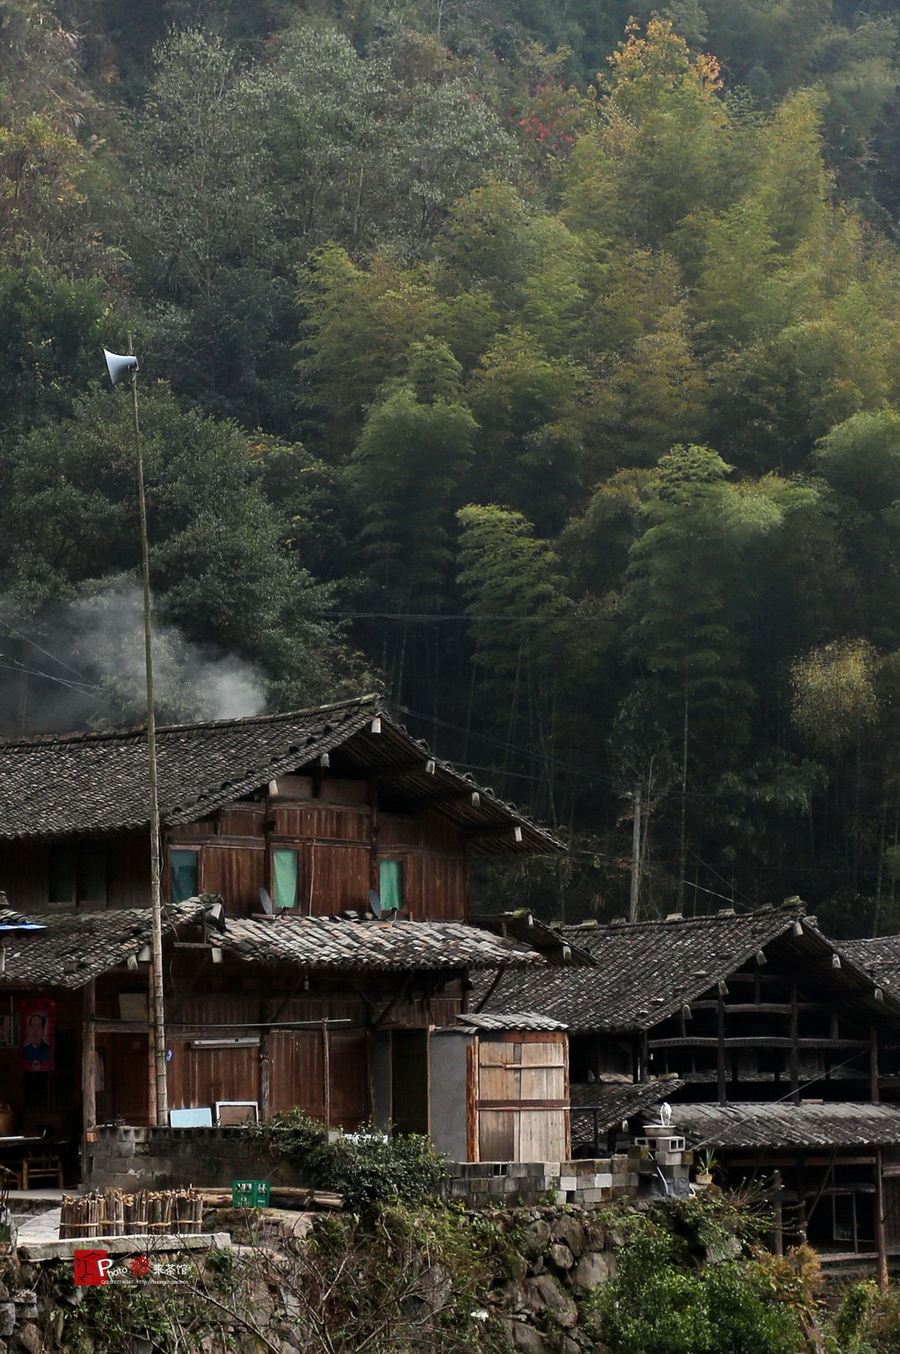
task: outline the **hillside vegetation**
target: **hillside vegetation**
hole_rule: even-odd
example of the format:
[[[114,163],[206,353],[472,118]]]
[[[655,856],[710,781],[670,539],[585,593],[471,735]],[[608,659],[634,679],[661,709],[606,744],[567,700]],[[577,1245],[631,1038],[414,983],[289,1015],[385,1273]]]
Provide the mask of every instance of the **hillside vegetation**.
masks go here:
[[[151,508],[152,570],[164,651],[163,718],[238,713],[338,698],[380,685],[418,735],[569,838],[570,858],[480,879],[483,903],[526,904],[571,920],[627,909],[634,797],[642,806],[642,913],[756,905],[800,893],[835,932],[895,929],[900,921],[900,178],[897,174],[900,4],[781,0],[680,0],[660,9],[608,0],[382,0],[239,1],[0,0],[0,496],[0,679],[6,735],[140,718],[133,590],[138,553],[129,398],[108,388],[99,347],[138,352]]]

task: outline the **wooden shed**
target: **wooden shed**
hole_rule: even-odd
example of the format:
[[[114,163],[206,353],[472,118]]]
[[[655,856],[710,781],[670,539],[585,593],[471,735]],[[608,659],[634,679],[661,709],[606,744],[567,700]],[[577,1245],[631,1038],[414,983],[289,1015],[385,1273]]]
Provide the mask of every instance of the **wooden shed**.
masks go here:
[[[435,1147],[454,1161],[562,1161],[570,1158],[568,1043],[566,1026],[556,1021],[533,1013],[504,1015],[459,1015],[457,1025],[431,1031],[431,1132]]]

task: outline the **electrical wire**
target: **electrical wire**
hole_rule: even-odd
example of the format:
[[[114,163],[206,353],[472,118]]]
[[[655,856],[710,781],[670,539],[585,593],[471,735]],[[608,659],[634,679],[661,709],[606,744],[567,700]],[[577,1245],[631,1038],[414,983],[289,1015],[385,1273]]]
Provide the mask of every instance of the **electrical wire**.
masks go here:
[[[19,631],[6,620],[0,617],[0,622],[10,634],[28,644],[44,655],[76,675],[77,677],[84,678],[84,674],[61,658],[40,646],[35,640]]]

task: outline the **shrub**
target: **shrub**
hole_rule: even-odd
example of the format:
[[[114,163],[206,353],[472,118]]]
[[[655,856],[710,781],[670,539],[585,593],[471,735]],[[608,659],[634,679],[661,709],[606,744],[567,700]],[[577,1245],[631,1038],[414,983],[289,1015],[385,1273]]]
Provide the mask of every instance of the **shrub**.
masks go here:
[[[653,1218],[636,1217],[628,1221],[622,1246],[617,1253],[618,1274],[588,1302],[591,1322],[611,1354],[799,1354],[804,1347],[800,1313],[773,1300],[770,1288],[753,1269],[741,1260],[728,1260],[718,1264],[700,1263],[684,1230],[684,1219],[675,1212],[667,1219],[660,1214]],[[703,1221],[710,1231],[713,1224],[708,1217]]]
[[[368,1128],[354,1134],[328,1129],[299,1110],[292,1110],[246,1128],[246,1132],[264,1140],[271,1150],[296,1165],[305,1184],[313,1188],[336,1191],[343,1195],[346,1207],[354,1212],[365,1213],[385,1204],[416,1204],[438,1196],[446,1173],[444,1159],[433,1151],[426,1137],[415,1135],[390,1137],[376,1129]]]

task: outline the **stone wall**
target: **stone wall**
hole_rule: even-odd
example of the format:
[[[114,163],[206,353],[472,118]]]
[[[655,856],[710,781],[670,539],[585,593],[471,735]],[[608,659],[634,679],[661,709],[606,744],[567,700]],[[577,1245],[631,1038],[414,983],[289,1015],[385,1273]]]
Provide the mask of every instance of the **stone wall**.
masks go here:
[[[295,1183],[296,1169],[250,1144],[240,1128],[123,1127],[99,1129],[96,1141],[90,1144],[90,1172],[85,1184],[93,1188],[115,1187],[131,1193],[143,1188],[166,1189],[192,1185],[199,1187],[229,1187],[233,1179],[264,1179],[281,1184]]]

